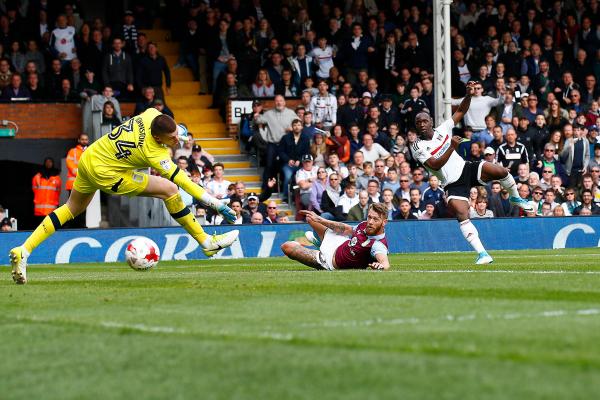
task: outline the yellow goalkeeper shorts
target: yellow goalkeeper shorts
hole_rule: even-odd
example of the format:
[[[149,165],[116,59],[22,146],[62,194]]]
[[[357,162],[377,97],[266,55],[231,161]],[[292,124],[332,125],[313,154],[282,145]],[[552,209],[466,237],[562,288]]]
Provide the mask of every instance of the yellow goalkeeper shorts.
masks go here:
[[[97,189],[109,194],[115,194],[131,196],[135,196],[145,191],[148,185],[149,177],[147,174],[132,170],[109,171],[102,168],[90,168],[89,163],[81,162],[81,159],[78,168],[77,175],[72,188],[81,193],[94,193]]]

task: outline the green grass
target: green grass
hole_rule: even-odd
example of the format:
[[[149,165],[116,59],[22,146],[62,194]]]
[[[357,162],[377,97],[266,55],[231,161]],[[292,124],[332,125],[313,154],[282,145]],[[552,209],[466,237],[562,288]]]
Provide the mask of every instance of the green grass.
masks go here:
[[[0,285],[0,399],[465,399],[596,399],[600,390],[600,248],[556,251],[496,252],[494,265],[475,269],[472,253],[394,255],[392,271],[314,271],[282,258],[162,263],[153,271],[138,273],[121,264],[100,265],[30,266],[28,286],[14,286],[5,267]]]

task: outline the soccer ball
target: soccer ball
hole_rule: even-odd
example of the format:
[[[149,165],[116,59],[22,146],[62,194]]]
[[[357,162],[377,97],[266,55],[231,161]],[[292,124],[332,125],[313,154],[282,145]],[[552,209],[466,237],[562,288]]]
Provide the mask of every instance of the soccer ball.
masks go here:
[[[155,242],[145,237],[140,237],[131,241],[127,246],[125,252],[125,258],[129,266],[133,269],[139,271],[143,271],[148,270],[155,266],[158,262],[160,257],[160,250]]]

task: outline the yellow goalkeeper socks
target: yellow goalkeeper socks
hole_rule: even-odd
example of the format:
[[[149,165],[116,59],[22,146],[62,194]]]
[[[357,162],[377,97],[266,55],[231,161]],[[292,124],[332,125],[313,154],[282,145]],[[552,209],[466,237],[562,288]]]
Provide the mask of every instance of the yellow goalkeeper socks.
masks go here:
[[[191,212],[188,207],[185,206],[179,193],[164,200],[167,209],[170,214],[202,247],[207,247],[207,245],[210,240],[210,236],[206,234]]]
[[[65,223],[73,219],[74,217],[66,204],[64,204],[46,216],[42,222],[27,239],[24,244],[25,249],[30,253],[57,230],[61,228]]]

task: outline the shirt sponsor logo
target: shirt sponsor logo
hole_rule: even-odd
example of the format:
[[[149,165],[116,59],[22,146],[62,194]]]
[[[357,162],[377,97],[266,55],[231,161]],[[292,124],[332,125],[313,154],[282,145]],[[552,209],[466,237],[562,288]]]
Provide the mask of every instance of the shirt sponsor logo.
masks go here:
[[[170,170],[170,160],[166,159],[160,161],[160,164],[163,169],[163,170],[168,171]]]

